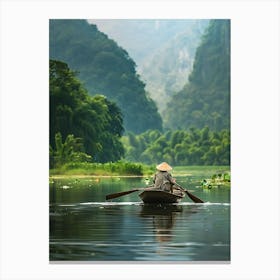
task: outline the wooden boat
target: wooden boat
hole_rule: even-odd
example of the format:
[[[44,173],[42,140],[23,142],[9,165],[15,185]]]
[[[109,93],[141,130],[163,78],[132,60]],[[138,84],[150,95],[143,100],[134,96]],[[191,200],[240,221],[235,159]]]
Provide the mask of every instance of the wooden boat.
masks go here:
[[[173,193],[166,192],[155,188],[154,187],[140,188],[130,190],[122,192],[114,193],[106,195],[106,200],[117,198],[126,195],[133,193],[137,191],[142,191],[139,195],[139,196],[143,201],[144,203],[157,204],[177,203],[181,201],[181,199],[185,197],[186,193],[188,196],[193,202],[198,203],[204,203],[202,200],[191,193],[187,190],[182,188],[181,186],[176,183],[176,184],[179,188],[173,190]]]
[[[181,199],[185,197],[185,193],[175,190],[174,193],[171,193],[160,190],[154,190],[145,190],[140,193],[139,196],[145,204],[146,203],[159,203],[157,204],[177,203],[181,201]]]

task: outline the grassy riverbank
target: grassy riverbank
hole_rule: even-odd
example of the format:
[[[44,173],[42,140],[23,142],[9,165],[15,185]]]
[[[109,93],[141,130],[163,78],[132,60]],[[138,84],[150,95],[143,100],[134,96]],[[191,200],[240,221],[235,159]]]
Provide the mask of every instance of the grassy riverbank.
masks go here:
[[[105,164],[97,163],[86,163],[88,162],[80,163],[69,163],[53,169],[50,169],[50,176],[144,176],[153,174],[155,167],[146,165],[139,163],[135,163],[119,161],[114,163],[103,163]]]
[[[49,173],[51,178],[72,177],[80,177],[78,178],[87,177],[150,177],[156,172],[155,165],[147,165],[140,163],[134,163],[122,161],[112,163],[69,163],[62,166],[54,169],[50,169]],[[215,181],[220,181],[224,179],[224,175],[227,173],[230,179],[230,166],[175,166],[171,172],[174,177],[184,177],[195,176],[198,174],[202,174],[205,179],[210,182],[215,183]]]

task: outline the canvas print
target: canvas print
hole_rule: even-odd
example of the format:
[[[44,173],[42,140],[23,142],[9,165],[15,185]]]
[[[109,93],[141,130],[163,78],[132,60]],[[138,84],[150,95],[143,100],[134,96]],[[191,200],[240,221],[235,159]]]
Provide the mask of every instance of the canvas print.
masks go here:
[[[138,262],[158,263],[195,262],[216,262],[227,263],[231,261],[230,218],[230,188],[231,184],[230,161],[230,27],[230,19],[49,19],[49,262]]]

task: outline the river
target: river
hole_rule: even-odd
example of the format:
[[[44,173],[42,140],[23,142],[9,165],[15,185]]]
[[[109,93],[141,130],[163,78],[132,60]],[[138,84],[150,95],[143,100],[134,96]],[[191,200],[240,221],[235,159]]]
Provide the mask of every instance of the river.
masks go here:
[[[106,194],[128,190],[138,187],[142,187],[151,182],[142,178],[86,178],[50,179],[50,210],[49,261],[67,261],[126,262],[137,261],[158,262],[215,261],[230,262],[230,187],[221,185],[214,186],[210,189],[200,187],[200,182],[204,174],[197,173],[178,176],[176,181],[198,197],[204,200],[205,204],[195,204],[186,196],[180,203],[169,205],[144,205],[138,196],[137,192],[109,201],[105,201]]]

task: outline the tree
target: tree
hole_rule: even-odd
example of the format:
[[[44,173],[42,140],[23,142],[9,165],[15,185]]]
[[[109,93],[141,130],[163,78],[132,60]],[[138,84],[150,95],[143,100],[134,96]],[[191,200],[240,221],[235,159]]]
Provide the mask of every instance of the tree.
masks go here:
[[[120,139],[124,130],[123,127],[123,120],[121,112],[115,103],[110,101],[103,95],[90,96],[77,78],[75,73],[70,69],[66,63],[59,61],[50,60],[50,146],[55,147],[55,134],[60,133],[63,141],[71,134],[83,140],[85,152],[91,156],[93,160],[99,162],[112,161],[116,161],[122,158],[124,150]]]
[[[215,132],[207,127],[200,129],[192,128],[187,131],[181,130],[169,131],[164,134],[157,131],[148,131],[139,135],[130,134],[122,138],[125,148],[125,157],[127,160],[138,161],[142,161],[148,164],[153,164],[156,162],[167,161],[171,164],[180,165],[230,165],[230,139],[229,130],[223,130],[219,132]]]
[[[54,150],[50,145],[50,167],[57,167],[61,166],[66,163],[73,162],[87,162],[91,161],[91,156],[83,152],[84,149],[81,138],[75,138],[74,135],[68,135],[66,138],[64,144],[63,142],[61,133],[56,133],[55,138],[55,146]]]

